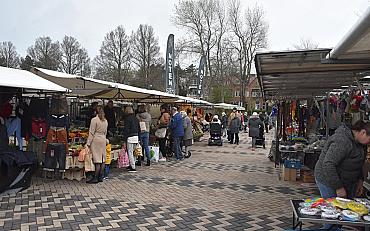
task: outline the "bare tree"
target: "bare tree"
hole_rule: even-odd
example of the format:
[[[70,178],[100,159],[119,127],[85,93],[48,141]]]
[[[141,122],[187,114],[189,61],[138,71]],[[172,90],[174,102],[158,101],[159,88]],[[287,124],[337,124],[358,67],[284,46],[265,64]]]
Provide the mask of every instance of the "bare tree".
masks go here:
[[[126,79],[130,72],[131,59],[130,48],[130,43],[129,38],[126,34],[124,29],[122,26],[118,26],[116,29],[106,34],[106,35],[100,49],[99,54],[94,60],[96,67],[96,78],[104,79],[109,80],[120,83],[124,83]]]
[[[173,18],[173,21],[175,25],[186,30],[188,32],[188,36],[189,44],[192,44],[192,51],[199,54],[206,57],[207,68],[206,71],[206,80],[205,78],[206,85],[211,86],[213,79],[213,75],[211,61],[211,49],[215,46],[216,42],[216,36],[214,32],[214,27],[217,22],[216,14],[219,0],[181,0],[175,7],[175,14]]]
[[[65,36],[61,44],[62,57],[61,62],[61,70],[69,74],[78,74],[83,76],[87,76],[90,75],[91,70],[90,65],[90,59],[88,55],[87,50],[81,47],[80,43],[78,42],[76,38],[69,36]]]
[[[293,45],[294,49],[299,50],[308,50],[317,49],[319,46],[320,45],[316,42],[315,42],[308,38],[301,38],[300,43],[298,44]]]
[[[132,34],[132,44],[133,46],[132,51],[132,55],[133,61],[139,69],[139,74],[140,72],[142,78],[144,78],[145,82],[146,88],[149,88],[150,82],[151,66],[157,63],[158,58],[159,54],[160,48],[158,44],[158,38],[156,38],[152,26],[148,25],[143,25],[141,24],[135,33]]]
[[[235,39],[231,43],[236,52],[239,63],[239,71],[241,83],[241,102],[244,107],[245,103],[245,93],[246,91],[245,86],[250,82],[250,74],[252,67],[254,56],[258,50],[267,46],[267,37],[268,25],[264,19],[264,12],[261,7],[256,6],[253,8],[247,8],[244,14],[239,0],[231,0],[229,3],[229,20],[233,36]]]
[[[19,55],[16,50],[16,48],[13,44],[13,43],[9,41],[5,41],[5,42],[0,43],[0,66],[3,66],[11,68],[16,68],[19,66],[20,62]]]
[[[40,67],[53,70],[57,70],[60,64],[61,57],[61,53],[60,46],[58,41],[54,42],[52,41],[50,37],[40,37],[38,38],[37,38],[34,45],[28,48],[28,55],[35,61],[35,65],[39,67]]]

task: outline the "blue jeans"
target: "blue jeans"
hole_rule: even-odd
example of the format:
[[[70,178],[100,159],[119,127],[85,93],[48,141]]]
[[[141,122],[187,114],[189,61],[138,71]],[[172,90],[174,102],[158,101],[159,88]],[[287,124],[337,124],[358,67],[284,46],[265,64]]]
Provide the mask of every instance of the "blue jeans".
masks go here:
[[[181,145],[182,137],[173,137],[173,142],[175,155],[177,160],[179,160],[183,158],[181,147]]]
[[[20,151],[21,150],[23,150],[23,145],[21,133],[21,119],[18,117],[14,118],[10,118],[5,121],[5,126],[6,124],[8,136],[10,136],[14,134],[14,132],[16,133],[16,137],[18,141]]]
[[[145,154],[147,158],[147,160],[150,160],[151,159],[150,155],[149,144],[149,133],[147,132],[145,133],[141,133],[140,136],[140,142],[142,146],[143,152],[145,152]]]
[[[336,190],[322,183],[315,179],[317,185],[319,189],[321,195],[324,199],[337,197]],[[356,193],[356,183],[349,188],[346,188],[347,193],[347,197],[352,199],[355,197]],[[336,231],[334,230],[342,230],[341,227],[343,227],[338,225],[324,224],[324,229]]]

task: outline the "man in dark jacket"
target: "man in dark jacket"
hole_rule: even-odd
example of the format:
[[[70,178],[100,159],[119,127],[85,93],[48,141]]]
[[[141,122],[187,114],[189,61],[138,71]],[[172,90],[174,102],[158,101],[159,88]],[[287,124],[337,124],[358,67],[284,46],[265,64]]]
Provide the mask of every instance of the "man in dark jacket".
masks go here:
[[[184,130],[182,117],[178,111],[177,107],[172,107],[172,109],[171,111],[173,116],[170,123],[170,128],[172,132],[173,141],[174,149],[177,161],[178,160],[183,160],[183,157],[181,147],[181,142],[184,135]]]
[[[363,180],[362,168],[365,160],[365,154],[364,147],[370,142],[370,123],[366,123],[362,121],[359,121],[350,128],[345,125],[341,125],[336,131],[334,135],[329,138],[323,150],[315,167],[315,178],[323,198],[337,197],[352,198],[361,193]]]
[[[109,100],[107,105],[104,109],[105,116],[108,122],[108,130],[111,131],[115,130],[116,126],[116,118],[113,105],[113,101],[111,100]]]
[[[364,122],[360,120],[354,124],[351,128],[345,125],[341,125],[329,139],[328,139],[316,165],[314,174],[317,185],[323,198],[330,198],[337,197],[354,199],[352,198],[359,196],[363,193],[363,177],[362,168],[365,161],[365,145],[369,144],[370,140],[370,122]],[[325,230],[335,230],[338,228],[326,223],[324,226]]]

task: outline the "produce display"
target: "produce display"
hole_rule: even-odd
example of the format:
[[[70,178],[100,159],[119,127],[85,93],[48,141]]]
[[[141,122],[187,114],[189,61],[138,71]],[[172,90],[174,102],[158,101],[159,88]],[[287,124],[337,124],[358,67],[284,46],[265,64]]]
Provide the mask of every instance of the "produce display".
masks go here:
[[[304,202],[299,203],[299,211],[302,215],[311,216],[320,216],[325,219],[337,219],[345,221],[361,221],[361,219],[368,221],[370,220],[370,216],[368,216],[370,207],[370,200],[363,198],[357,198],[353,200],[345,199],[336,197],[338,198],[322,199],[324,198],[311,198],[304,200]]]

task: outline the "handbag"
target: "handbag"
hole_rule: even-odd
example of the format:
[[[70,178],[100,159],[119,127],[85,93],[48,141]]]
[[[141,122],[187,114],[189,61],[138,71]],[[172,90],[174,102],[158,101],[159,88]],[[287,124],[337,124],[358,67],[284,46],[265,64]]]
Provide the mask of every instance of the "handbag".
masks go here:
[[[92,159],[92,155],[91,152],[88,152],[86,156],[85,154],[85,161],[84,159],[85,165],[85,172],[95,171],[95,166]]]
[[[84,162],[85,158],[85,156],[89,154],[89,150],[88,147],[86,147],[81,150],[80,151],[78,157],[78,161],[80,162]]]
[[[146,122],[139,122],[139,124],[141,132],[145,132],[147,130],[146,126]]]
[[[160,128],[156,130],[155,135],[157,138],[165,138],[167,130],[167,128]]]
[[[142,150],[142,146],[139,144],[137,144],[134,150],[134,156],[138,158],[138,157],[142,157],[143,155]]]

